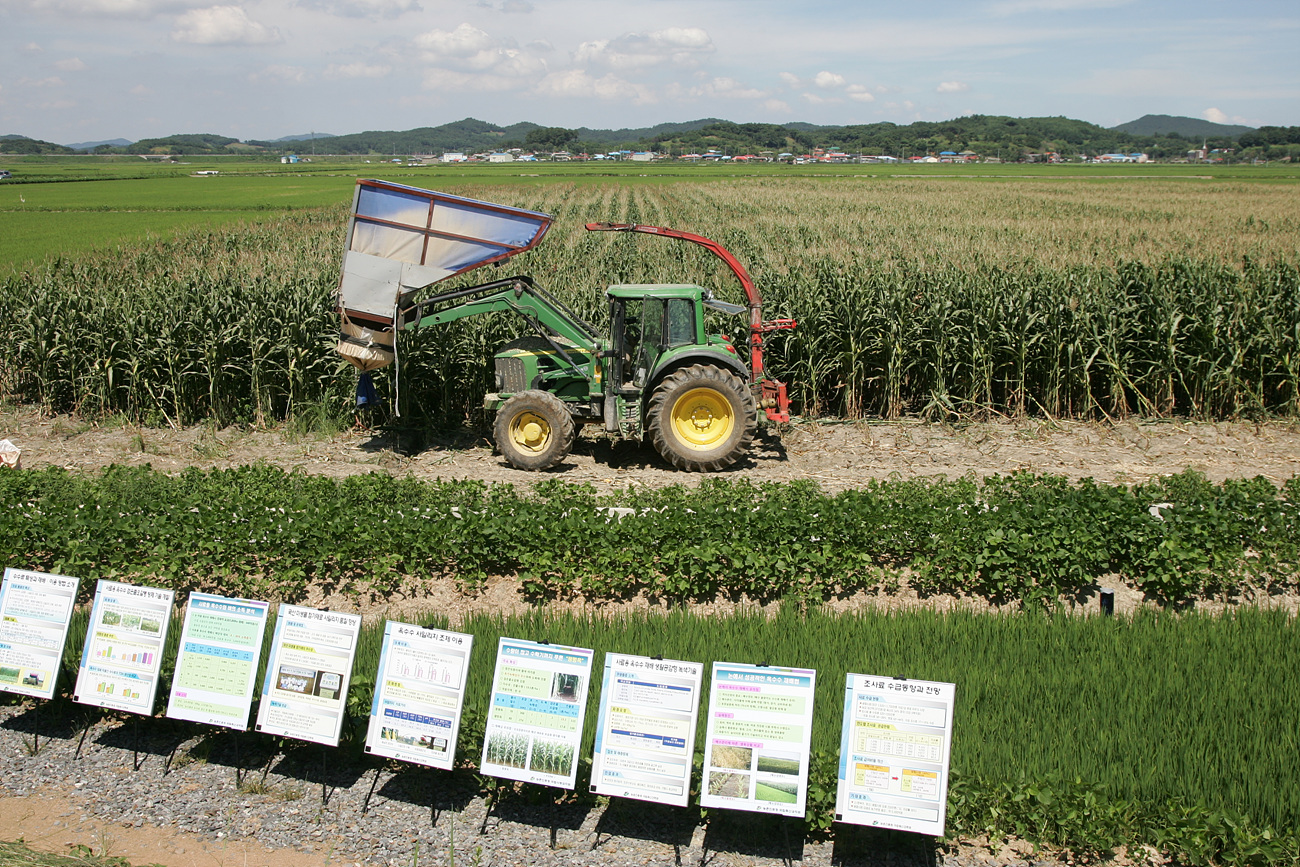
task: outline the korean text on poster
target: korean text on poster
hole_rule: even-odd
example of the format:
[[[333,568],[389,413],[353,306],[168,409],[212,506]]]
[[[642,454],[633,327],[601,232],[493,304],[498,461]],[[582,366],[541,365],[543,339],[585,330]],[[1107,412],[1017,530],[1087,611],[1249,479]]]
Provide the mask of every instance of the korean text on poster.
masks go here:
[[[166,716],[239,730],[247,730],[269,603],[194,592],[189,595]]]
[[[483,774],[572,790],[575,785],[579,745],[581,741],[593,655],[590,649],[552,645],[502,637],[499,641],[481,765]]]
[[[471,635],[388,621],[385,626],[382,648],[364,751],[377,755],[447,770],[453,767],[473,639]]]
[[[600,794],[682,806],[688,802],[703,665],[697,663],[606,653],[591,775],[591,791]]]
[[[73,697],[76,702],[146,715],[152,714],[175,591],[129,585],[101,579],[97,586]]]
[[[816,671],[810,670],[715,662],[708,716],[704,769],[700,805],[803,817],[805,809]]]
[[[256,724],[258,731],[337,747],[346,710],[346,699],[362,616],[282,604],[278,611],[270,658],[267,665]]]
[[[6,567],[0,593],[0,690],[46,699],[52,699],[79,582],[77,578]]]
[[[939,836],[944,834],[955,684],[851,674],[846,677],[845,700],[835,816],[836,821]]]

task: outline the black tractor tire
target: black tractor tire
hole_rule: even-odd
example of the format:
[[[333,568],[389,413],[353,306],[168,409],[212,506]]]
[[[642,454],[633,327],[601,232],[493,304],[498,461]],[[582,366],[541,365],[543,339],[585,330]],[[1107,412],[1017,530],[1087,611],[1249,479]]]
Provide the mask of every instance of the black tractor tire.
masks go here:
[[[736,462],[749,448],[755,431],[755,409],[752,395],[743,380],[727,369],[709,365],[699,364],[677,370],[662,381],[652,395],[648,410],[647,424],[656,450],[676,468],[694,472],[710,472],[720,470]]]
[[[569,454],[576,436],[574,418],[561,400],[548,392],[530,390],[513,395],[498,409],[494,424],[494,440],[499,451],[511,465],[519,469],[536,471],[548,469],[558,464]]]

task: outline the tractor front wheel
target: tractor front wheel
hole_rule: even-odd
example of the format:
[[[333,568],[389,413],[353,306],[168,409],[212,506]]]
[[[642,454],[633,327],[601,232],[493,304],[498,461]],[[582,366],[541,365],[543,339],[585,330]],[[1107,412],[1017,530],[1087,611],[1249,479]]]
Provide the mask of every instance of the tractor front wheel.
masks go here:
[[[743,382],[729,370],[707,365],[695,365],[674,372],[657,387],[650,401],[647,421],[655,447],[664,458],[677,468],[689,471],[717,471],[734,463],[748,448],[753,438],[755,410],[752,396]]]
[[[513,467],[526,470],[545,470],[561,462],[569,453],[576,435],[573,417],[560,399],[547,392],[532,390],[513,395],[498,409],[494,426],[494,439],[499,451]]]

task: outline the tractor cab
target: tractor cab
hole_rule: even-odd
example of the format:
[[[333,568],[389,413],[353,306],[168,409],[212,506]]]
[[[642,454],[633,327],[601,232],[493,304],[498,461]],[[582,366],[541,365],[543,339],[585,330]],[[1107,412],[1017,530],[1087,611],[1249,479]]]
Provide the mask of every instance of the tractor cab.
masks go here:
[[[730,343],[724,336],[705,334],[704,311],[706,307],[732,314],[744,312],[745,307],[715,300],[709,290],[692,284],[612,285],[607,291],[610,307],[612,363],[607,374],[613,389],[627,393],[640,393],[672,358],[707,347],[712,351],[730,354],[739,365],[740,361]]]

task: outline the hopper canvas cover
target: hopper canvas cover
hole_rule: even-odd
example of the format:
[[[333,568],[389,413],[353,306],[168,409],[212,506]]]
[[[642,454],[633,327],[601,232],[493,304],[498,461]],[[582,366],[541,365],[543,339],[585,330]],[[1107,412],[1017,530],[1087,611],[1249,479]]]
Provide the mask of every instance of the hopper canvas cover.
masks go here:
[[[503,261],[538,244],[554,219],[549,215],[382,181],[363,179],[357,181],[339,288],[339,307],[343,322],[339,352],[364,371],[391,363],[395,313],[415,292],[437,282],[487,264]]]

